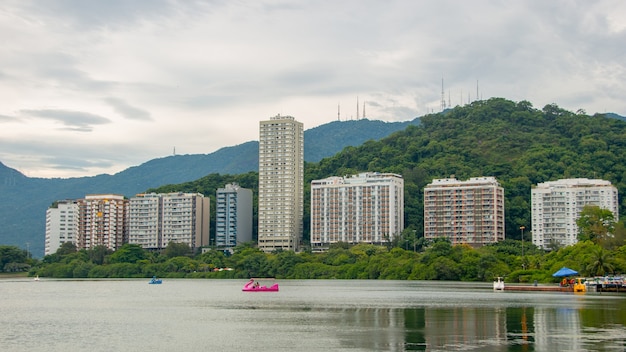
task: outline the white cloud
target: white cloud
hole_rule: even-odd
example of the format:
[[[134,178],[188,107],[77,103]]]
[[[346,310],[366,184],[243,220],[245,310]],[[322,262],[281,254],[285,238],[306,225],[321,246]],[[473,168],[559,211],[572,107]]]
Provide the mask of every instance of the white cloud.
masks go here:
[[[139,108],[133,107],[123,100],[118,98],[110,97],[105,99],[105,101],[114,108],[116,112],[128,119],[139,120],[151,120],[150,113],[146,111]]]
[[[85,112],[53,109],[46,109],[42,110],[22,110],[21,113],[35,117],[59,122],[67,129],[73,131],[91,132],[93,129],[92,125],[106,124],[111,122],[109,119],[93,114]]]
[[[341,103],[342,119],[356,116],[356,98],[366,103],[367,118],[391,121],[406,120],[439,109],[442,77],[445,81],[446,98],[455,106],[476,99],[477,83],[480,97],[498,96],[514,100],[527,100],[539,107],[552,103],[574,111],[626,113],[626,75],[624,54],[626,6],[616,1],[536,1],[512,2],[476,1],[309,1],[273,0],[251,1],[135,1],[59,0],[37,1],[5,0],[0,16],[0,39],[4,43],[0,61],[0,94],[4,97],[0,112],[1,161],[32,176],[59,177],[114,173],[171,152],[174,146],[179,153],[205,153],[258,138],[258,122],[278,113],[292,115],[310,128],[337,119],[337,105]],[[45,148],[25,148],[29,144],[38,145],[45,139]]]

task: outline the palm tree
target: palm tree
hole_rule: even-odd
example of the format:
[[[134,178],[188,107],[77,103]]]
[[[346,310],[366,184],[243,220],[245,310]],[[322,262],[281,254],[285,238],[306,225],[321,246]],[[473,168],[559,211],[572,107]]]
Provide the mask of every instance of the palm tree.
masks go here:
[[[593,252],[592,261],[586,268],[588,272],[592,275],[597,276],[601,276],[608,272],[613,272],[614,268],[610,261],[612,260],[612,256],[606,251],[603,248],[599,247]]]

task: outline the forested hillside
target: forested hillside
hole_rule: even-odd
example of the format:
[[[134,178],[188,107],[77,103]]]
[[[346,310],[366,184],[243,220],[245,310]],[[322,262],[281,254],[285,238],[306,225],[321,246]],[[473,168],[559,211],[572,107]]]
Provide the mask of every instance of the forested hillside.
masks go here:
[[[548,105],[541,109],[534,108],[528,101],[514,102],[499,97],[446,111],[422,117],[420,126],[411,126],[379,141],[370,141],[358,147],[348,147],[336,155],[316,163],[305,163],[305,200],[310,199],[309,191],[310,181],[334,175],[348,175],[366,171],[401,173],[405,180],[405,207],[406,225],[410,230],[415,229],[420,237],[423,232],[423,188],[435,178],[444,178],[453,175],[461,181],[471,177],[495,176],[505,189],[506,222],[507,238],[520,239],[519,226],[523,225],[530,230],[530,193],[532,185],[542,182],[564,178],[598,178],[612,181],[622,196],[626,190],[626,167],[623,163],[626,158],[626,122],[598,114],[591,116],[569,112],[554,105]],[[226,182],[235,181],[248,188],[257,189],[256,172],[243,175],[211,175],[193,182],[177,185],[171,185],[151,190],[159,192],[178,190],[195,191],[211,195]],[[308,239],[309,223],[309,201],[305,205],[305,239]],[[625,203],[621,200],[620,213],[624,214]]]

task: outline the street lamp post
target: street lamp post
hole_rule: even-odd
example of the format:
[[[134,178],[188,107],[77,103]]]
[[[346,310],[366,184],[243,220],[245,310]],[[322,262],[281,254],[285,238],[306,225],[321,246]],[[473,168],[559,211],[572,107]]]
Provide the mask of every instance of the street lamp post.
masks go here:
[[[526,226],[520,226],[519,228],[522,232],[522,270],[526,270],[526,264],[524,264],[524,228],[525,230]]]

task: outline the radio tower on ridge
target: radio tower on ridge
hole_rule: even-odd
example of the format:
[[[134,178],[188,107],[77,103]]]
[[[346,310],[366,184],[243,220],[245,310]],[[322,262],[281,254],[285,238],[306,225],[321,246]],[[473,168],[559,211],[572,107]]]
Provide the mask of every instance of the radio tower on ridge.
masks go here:
[[[444,111],[446,108],[446,104],[444,88],[444,80],[442,77],[442,82],[441,99],[441,111]]]
[[[479,95],[479,83],[477,82],[479,82],[477,79],[476,88],[476,99],[477,101],[480,100]]]
[[[365,102],[364,100],[363,105],[363,111],[362,118],[365,119],[366,117]]]

